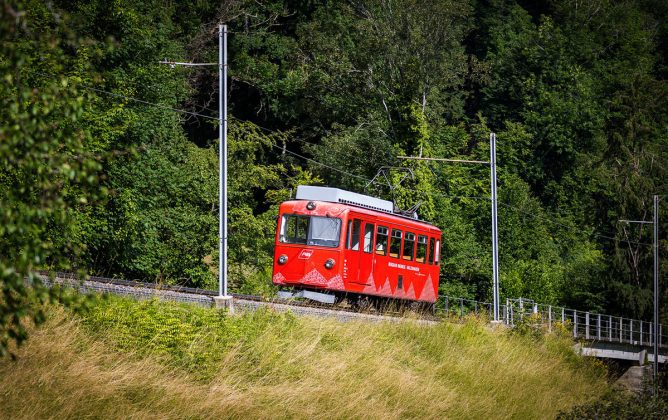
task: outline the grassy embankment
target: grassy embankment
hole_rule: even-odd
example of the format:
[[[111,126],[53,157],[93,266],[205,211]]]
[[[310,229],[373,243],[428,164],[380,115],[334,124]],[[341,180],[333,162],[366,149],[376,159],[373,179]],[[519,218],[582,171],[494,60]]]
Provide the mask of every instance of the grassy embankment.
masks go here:
[[[80,318],[55,308],[47,325],[33,332],[28,342],[18,350],[18,361],[0,360],[0,418],[92,417],[111,418],[144,417],[205,417],[414,418],[552,418],[560,411],[599,396],[607,390],[603,367],[575,356],[569,349],[570,340],[553,336],[542,337],[520,336],[501,330],[493,331],[473,320],[461,325],[445,323],[427,327],[411,322],[395,324],[342,323],[331,320],[309,319],[264,311],[228,318],[213,310],[155,302],[135,302],[114,298],[100,302],[90,313]]]

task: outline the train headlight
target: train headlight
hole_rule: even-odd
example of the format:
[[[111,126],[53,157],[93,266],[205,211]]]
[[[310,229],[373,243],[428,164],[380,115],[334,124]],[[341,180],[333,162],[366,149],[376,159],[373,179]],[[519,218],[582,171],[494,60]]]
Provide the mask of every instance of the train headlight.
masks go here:
[[[309,201],[306,206],[307,210],[311,211],[314,210],[316,206],[314,202],[313,201]]]
[[[332,269],[334,267],[335,263],[335,261],[331,258],[327,260],[324,265],[327,269]]]
[[[284,254],[282,256],[281,254],[279,258],[278,259],[278,263],[282,265],[286,263],[288,261],[288,257]]]

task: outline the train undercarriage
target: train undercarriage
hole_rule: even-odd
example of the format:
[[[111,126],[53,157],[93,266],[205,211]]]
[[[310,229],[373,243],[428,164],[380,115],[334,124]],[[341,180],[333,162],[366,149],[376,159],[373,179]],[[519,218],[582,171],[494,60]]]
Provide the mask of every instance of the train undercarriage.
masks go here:
[[[424,313],[433,313],[434,309],[434,304],[430,302],[417,301],[384,297],[346,292],[326,291],[318,291],[310,289],[296,288],[289,288],[278,291],[278,297],[284,299],[304,299],[336,307],[346,307],[360,311],[387,312],[399,312],[410,311]]]

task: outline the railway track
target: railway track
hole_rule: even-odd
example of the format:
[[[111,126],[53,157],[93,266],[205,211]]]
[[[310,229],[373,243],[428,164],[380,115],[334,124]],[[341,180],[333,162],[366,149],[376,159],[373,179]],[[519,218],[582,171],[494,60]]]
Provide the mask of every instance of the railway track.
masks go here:
[[[646,347],[658,342],[660,348],[668,348],[668,340],[667,329],[661,324],[656,338],[652,335],[650,322],[546,305],[520,299],[514,300],[508,299],[507,304],[502,306],[503,324],[511,328],[515,327],[517,322],[528,322],[533,328],[551,331],[559,324],[561,328],[571,329],[574,340],[597,341],[632,347],[637,346]],[[304,316],[332,318],[342,321],[393,322],[410,321],[427,324],[432,324],[443,321],[454,322],[464,322],[470,315],[487,319],[492,304],[441,295],[438,315],[411,312],[407,314],[394,311],[373,312],[351,308],[325,306],[325,304],[241,294],[233,294],[235,301],[235,309],[241,311],[253,311],[266,306],[278,312],[289,311],[298,316]],[[55,273],[55,277],[52,281],[46,273],[40,273],[46,285],[63,284],[85,293],[89,292],[114,294],[139,299],[156,299],[187,303],[208,307],[213,307],[214,297],[218,295],[217,291],[179,286],[173,286],[127,280],[91,276],[82,282],[73,273]]]
[[[55,273],[55,278],[50,279],[48,273],[40,272],[41,278],[48,285],[59,284],[74,288],[82,292],[105,293],[131,297],[138,299],[147,299],[156,298],[164,300],[195,304],[202,306],[213,306],[213,298],[218,295],[217,291],[173,285],[167,285],[129,280],[91,276],[82,281],[74,273],[59,272]],[[256,310],[261,307],[267,307],[280,312],[289,311],[297,315],[325,317],[346,321],[351,320],[363,320],[379,322],[396,322],[410,319],[422,323],[434,323],[442,320],[432,314],[409,312],[401,312],[394,310],[381,311],[359,310],[354,308],[328,305],[316,302],[277,298],[268,298],[264,296],[233,293],[235,300],[235,308],[242,311],[247,310]]]

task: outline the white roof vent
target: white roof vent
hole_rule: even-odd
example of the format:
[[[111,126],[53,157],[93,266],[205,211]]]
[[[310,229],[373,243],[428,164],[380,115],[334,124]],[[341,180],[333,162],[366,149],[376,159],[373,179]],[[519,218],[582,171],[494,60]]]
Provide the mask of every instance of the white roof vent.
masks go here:
[[[393,213],[394,207],[392,202],[369,196],[339,189],[335,188],[315,186],[309,186],[301,185],[297,187],[296,200],[312,200],[348,204],[375,210],[389,213]]]

